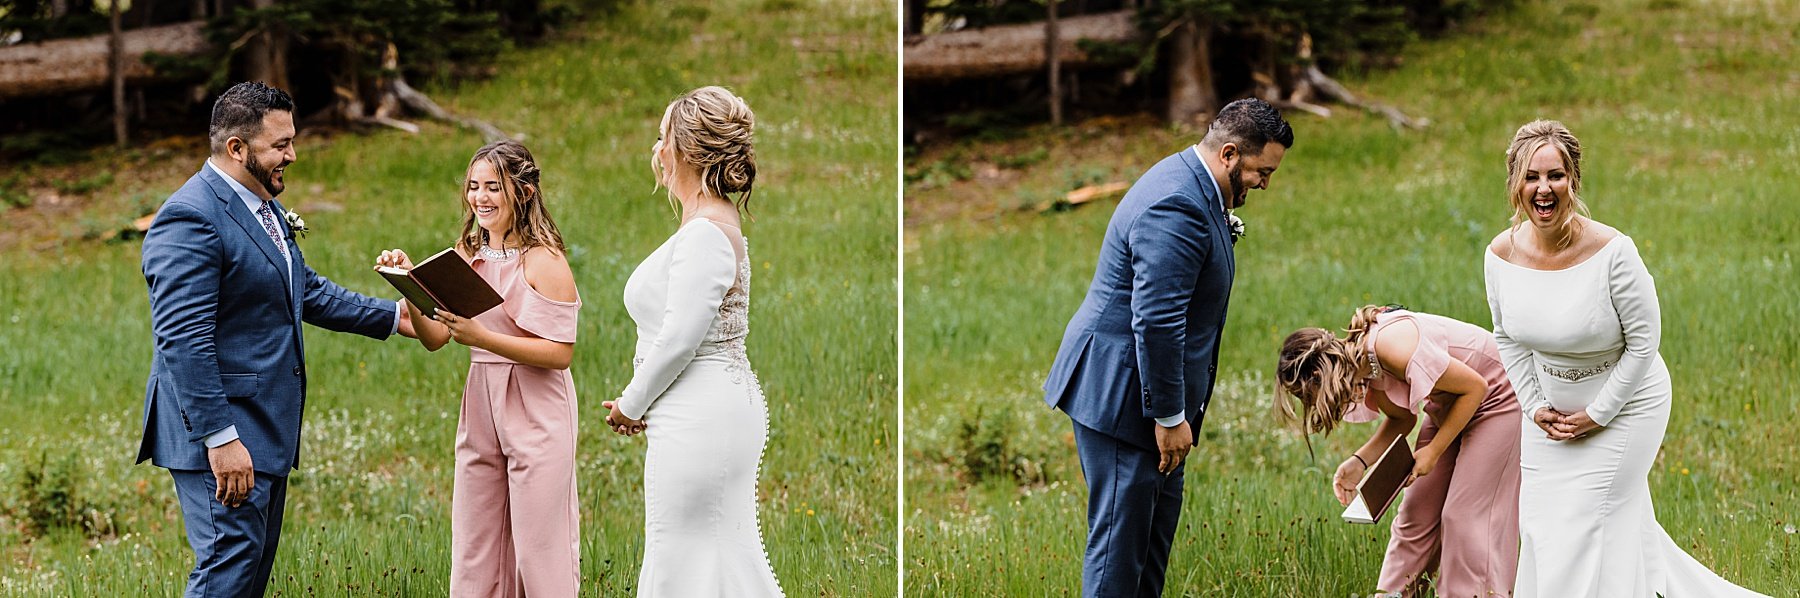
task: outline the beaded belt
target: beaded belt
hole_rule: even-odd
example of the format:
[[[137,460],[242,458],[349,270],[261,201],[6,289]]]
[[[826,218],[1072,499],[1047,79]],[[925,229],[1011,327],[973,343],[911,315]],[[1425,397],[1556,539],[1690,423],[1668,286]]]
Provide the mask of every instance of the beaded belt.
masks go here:
[[[1579,368],[1564,369],[1560,368],[1554,368],[1546,364],[1539,364],[1542,370],[1552,376],[1570,382],[1577,382],[1606,372],[1616,364],[1617,360],[1609,360],[1596,365]]]

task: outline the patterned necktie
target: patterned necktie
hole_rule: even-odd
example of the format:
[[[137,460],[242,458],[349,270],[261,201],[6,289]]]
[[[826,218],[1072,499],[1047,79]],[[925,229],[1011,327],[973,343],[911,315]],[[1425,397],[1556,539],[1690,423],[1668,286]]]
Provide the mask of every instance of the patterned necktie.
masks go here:
[[[264,201],[257,212],[265,230],[277,247],[285,260],[291,260],[288,249],[283,239],[270,206],[272,202]]]

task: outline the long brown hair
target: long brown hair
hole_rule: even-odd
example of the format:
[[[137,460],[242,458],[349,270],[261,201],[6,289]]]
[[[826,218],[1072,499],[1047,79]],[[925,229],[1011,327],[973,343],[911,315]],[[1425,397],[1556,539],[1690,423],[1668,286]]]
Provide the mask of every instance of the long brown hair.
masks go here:
[[[483,145],[471,158],[463,184],[464,200],[462,204],[465,216],[456,246],[467,255],[473,255],[477,249],[487,244],[487,231],[479,226],[474,212],[466,199],[468,179],[478,161],[487,161],[499,175],[502,193],[510,208],[513,219],[505,236],[517,236],[526,251],[534,247],[550,247],[560,254],[565,252],[563,239],[545,204],[540,182],[540,170],[528,149],[517,141],[503,140]]]
[[[1365,388],[1364,381],[1358,377],[1358,366],[1370,354],[1363,346],[1363,341],[1379,315],[1399,306],[1366,305],[1356,310],[1342,339],[1322,328],[1301,328],[1288,336],[1280,349],[1276,371],[1275,411],[1279,420],[1298,424],[1311,452],[1310,435],[1316,433],[1329,435],[1361,396],[1358,392]],[[1300,408],[1297,413],[1288,396],[1298,400]]]

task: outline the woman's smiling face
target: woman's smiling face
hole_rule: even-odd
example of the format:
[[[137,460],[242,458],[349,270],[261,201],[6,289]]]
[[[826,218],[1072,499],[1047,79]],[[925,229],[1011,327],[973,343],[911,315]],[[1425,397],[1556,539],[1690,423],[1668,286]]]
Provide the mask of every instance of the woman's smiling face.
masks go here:
[[[496,240],[503,239],[512,226],[514,209],[508,196],[504,191],[500,175],[490,160],[478,159],[471,166],[465,185],[465,199],[471,211],[475,214],[478,225],[489,233],[490,238]]]
[[[1545,143],[1534,152],[1527,164],[1518,195],[1525,203],[1524,210],[1534,225],[1547,228],[1565,220],[1565,212],[1575,208],[1570,200],[1570,190],[1572,179],[1562,155],[1553,144]]]

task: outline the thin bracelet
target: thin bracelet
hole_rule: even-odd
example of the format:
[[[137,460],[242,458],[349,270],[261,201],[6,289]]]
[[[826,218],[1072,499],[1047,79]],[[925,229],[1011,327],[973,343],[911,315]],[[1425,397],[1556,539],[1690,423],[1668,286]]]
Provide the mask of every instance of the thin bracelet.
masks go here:
[[[1357,454],[1353,452],[1352,457],[1358,460],[1363,466],[1366,470],[1368,468],[1368,464]]]

